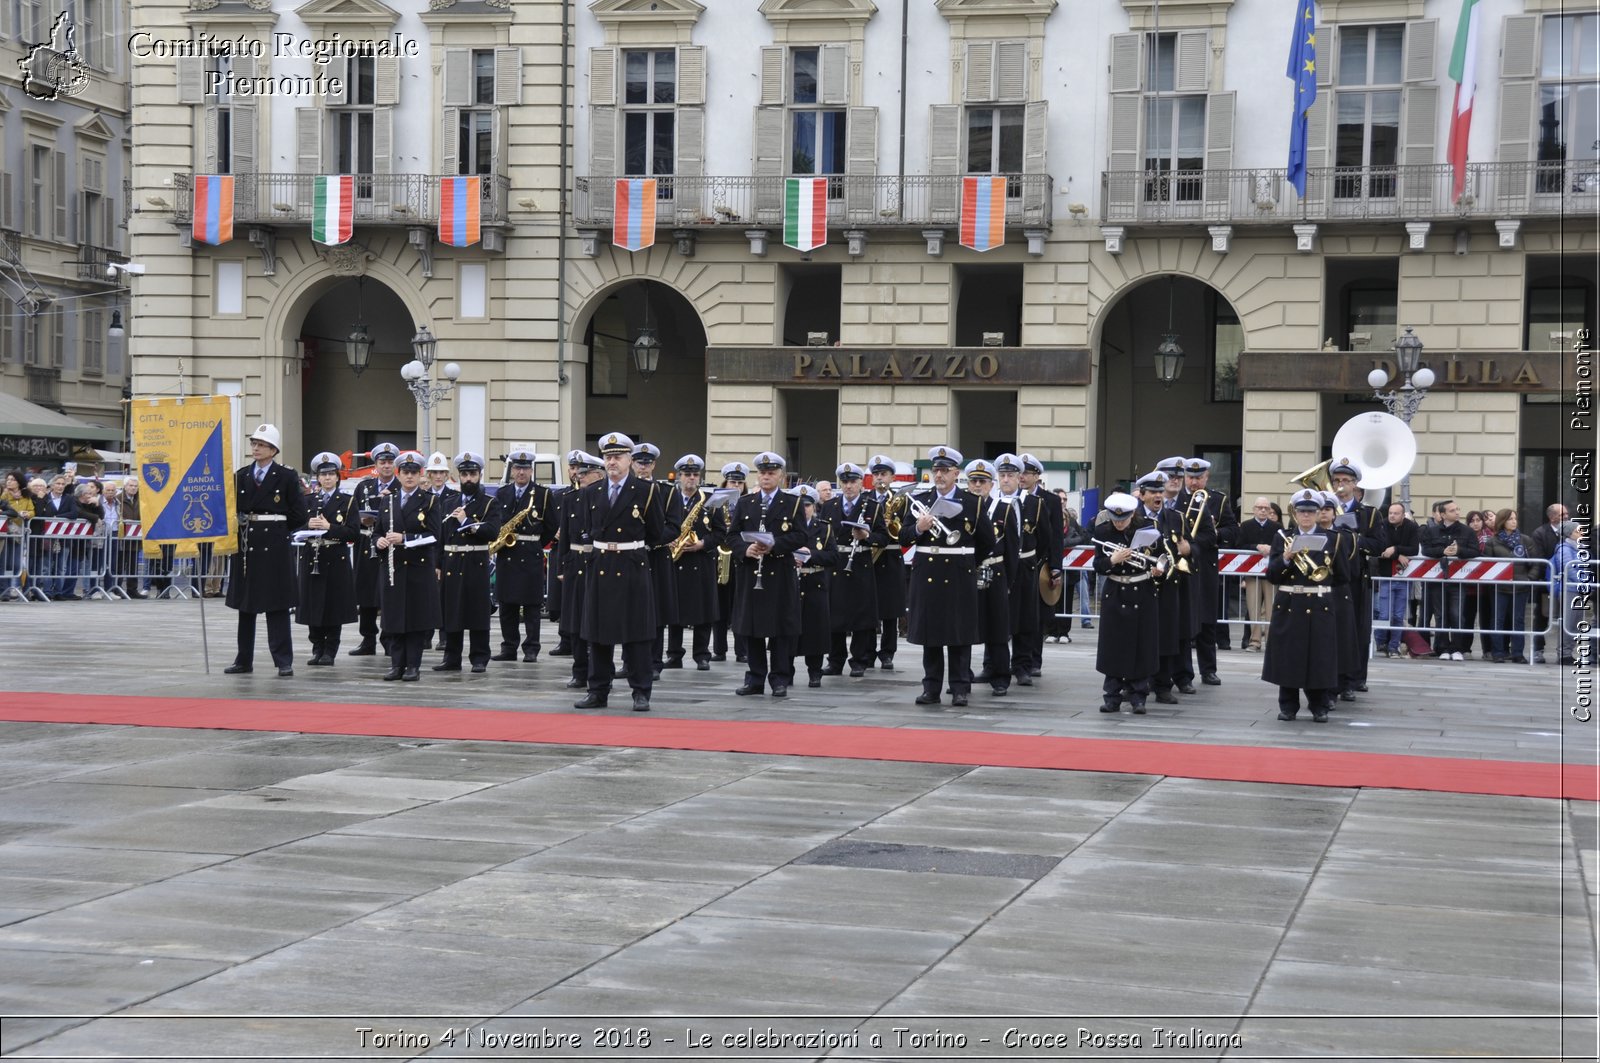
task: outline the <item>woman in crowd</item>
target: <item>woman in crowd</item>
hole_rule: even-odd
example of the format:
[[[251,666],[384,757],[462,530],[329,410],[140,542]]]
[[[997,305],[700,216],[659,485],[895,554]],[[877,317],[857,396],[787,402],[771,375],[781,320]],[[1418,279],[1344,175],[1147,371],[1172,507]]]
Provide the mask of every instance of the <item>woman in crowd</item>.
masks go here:
[[[1500,634],[1486,636],[1492,661],[1526,664],[1524,628],[1532,581],[1540,578],[1538,567],[1532,564],[1514,564],[1512,568],[1512,583],[1499,586],[1494,590],[1493,626]],[[1519,517],[1514,509],[1504,508],[1495,515],[1495,524],[1498,530],[1483,552],[1489,556],[1512,560],[1537,558],[1537,550],[1530,537],[1519,532]]]
[[[0,600],[20,596],[19,575],[22,569],[22,537],[25,523],[33,514],[32,498],[23,488],[23,473],[12,471],[5,474],[3,483],[0,487],[0,517],[6,524],[4,532],[0,534]]]
[[[1492,598],[1493,592],[1477,581],[1462,585],[1457,593],[1461,594],[1461,625],[1465,642],[1464,653],[1471,656],[1473,641],[1481,618],[1484,628],[1492,627],[1494,605]],[[1486,555],[1488,543],[1493,540],[1492,514],[1487,511],[1473,510],[1467,513],[1464,519],[1479,548],[1479,556]],[[1485,633],[1482,637],[1481,656],[1487,658],[1489,654],[1489,638]]]
[[[1576,634],[1585,618],[1594,587],[1588,575],[1592,570],[1592,557],[1584,547],[1584,525],[1567,519],[1558,529],[1562,538],[1552,558],[1552,603],[1559,603],[1559,611],[1553,615],[1559,623],[1560,666],[1573,666],[1576,662]]]

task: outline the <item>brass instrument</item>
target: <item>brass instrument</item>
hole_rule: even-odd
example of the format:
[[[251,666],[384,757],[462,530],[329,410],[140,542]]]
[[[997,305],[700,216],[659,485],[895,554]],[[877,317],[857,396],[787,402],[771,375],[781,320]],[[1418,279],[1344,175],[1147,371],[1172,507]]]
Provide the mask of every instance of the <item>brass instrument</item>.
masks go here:
[[[931,530],[944,539],[947,544],[953,546],[959,541],[960,535],[959,531],[952,530],[938,518],[933,516],[930,508],[915,498],[909,498],[910,513],[920,522],[922,517],[927,516],[932,520]]]
[[[530,503],[524,510],[520,511],[504,524],[499,534],[489,547],[489,553],[493,555],[506,548],[515,544],[518,529],[525,520],[532,519],[537,519],[537,512],[530,497]]]
[[[1290,478],[1289,482],[1305,488],[1326,492],[1333,492],[1333,486],[1328,471],[1332,463],[1332,459],[1322,462],[1309,468],[1296,476]]]
[[[901,533],[903,517],[909,497],[908,493],[896,492],[891,491],[890,497],[884,501],[882,511],[885,522],[885,528],[890,538],[898,542]]]
[[[706,497],[705,493],[697,493],[697,500],[688,512],[680,528],[679,534],[669,547],[669,555],[672,561],[678,561],[685,549],[699,540],[695,526],[705,505]]]
[[[1304,552],[1296,552],[1292,560],[1300,572],[1312,582],[1320,584],[1326,582],[1332,573],[1331,564],[1326,561],[1319,564],[1311,562],[1306,556]],[[1283,539],[1286,552],[1292,547],[1294,536],[1286,531],[1279,531],[1280,535]]]
[[[733,553],[730,548],[724,546],[718,548],[717,571],[716,582],[720,585],[726,585],[731,581]]]
[[[1192,539],[1197,535],[1202,521],[1206,514],[1206,508],[1209,498],[1208,492],[1202,488],[1193,493],[1184,514],[1184,523],[1186,530],[1186,537]],[[1190,513],[1194,514],[1192,524],[1190,522]]]
[[[1142,570],[1149,569],[1155,561],[1151,556],[1141,551],[1135,550],[1126,544],[1090,538],[1090,542],[1094,545],[1099,546],[1109,557],[1119,549],[1127,549],[1132,552],[1132,556],[1127,563]]]

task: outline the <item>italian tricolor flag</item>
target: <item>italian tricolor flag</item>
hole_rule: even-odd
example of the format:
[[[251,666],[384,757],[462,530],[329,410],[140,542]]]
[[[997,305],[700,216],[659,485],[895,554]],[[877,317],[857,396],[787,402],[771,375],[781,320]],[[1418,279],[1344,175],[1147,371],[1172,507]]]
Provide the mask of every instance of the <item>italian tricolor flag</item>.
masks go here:
[[[315,177],[313,205],[312,238],[315,242],[327,245],[338,245],[348,241],[352,236],[353,204],[353,175]]]
[[[1479,48],[1479,33],[1478,0],[1463,0],[1449,70],[1449,77],[1457,83],[1448,142],[1448,155],[1453,171],[1453,201],[1462,199],[1465,186],[1469,136],[1476,82],[1476,58]]]
[[[785,187],[784,244],[803,252],[808,252],[827,243],[827,178],[787,178]]]

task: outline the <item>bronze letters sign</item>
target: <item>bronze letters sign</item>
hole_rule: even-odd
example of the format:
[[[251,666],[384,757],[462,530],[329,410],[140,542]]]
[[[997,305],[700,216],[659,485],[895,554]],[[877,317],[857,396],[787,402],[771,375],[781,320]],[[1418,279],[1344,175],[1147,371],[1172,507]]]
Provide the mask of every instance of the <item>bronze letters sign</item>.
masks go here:
[[[1573,392],[1576,388],[1575,365],[1571,352],[1425,351],[1423,363],[1436,374],[1435,390],[1541,393]],[[1241,390],[1303,390],[1353,393],[1370,391],[1366,377],[1376,367],[1390,374],[1392,387],[1399,384],[1393,352],[1293,351],[1244,351],[1239,358],[1238,385]]]
[[[1012,387],[1024,385],[1086,385],[1090,382],[1089,353],[1086,349],[971,347],[933,348],[755,347],[751,348],[709,347],[706,351],[707,383],[800,385],[895,384],[938,384],[961,387],[983,386]]]

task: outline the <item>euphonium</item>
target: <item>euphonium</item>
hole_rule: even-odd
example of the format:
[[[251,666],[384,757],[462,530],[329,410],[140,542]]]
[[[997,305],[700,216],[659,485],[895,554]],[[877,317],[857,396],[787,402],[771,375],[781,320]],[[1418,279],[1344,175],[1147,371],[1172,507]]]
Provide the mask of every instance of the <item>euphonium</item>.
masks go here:
[[[683,521],[678,535],[669,548],[669,554],[672,561],[677,561],[687,547],[699,539],[694,529],[705,504],[706,496],[701,492]]]

